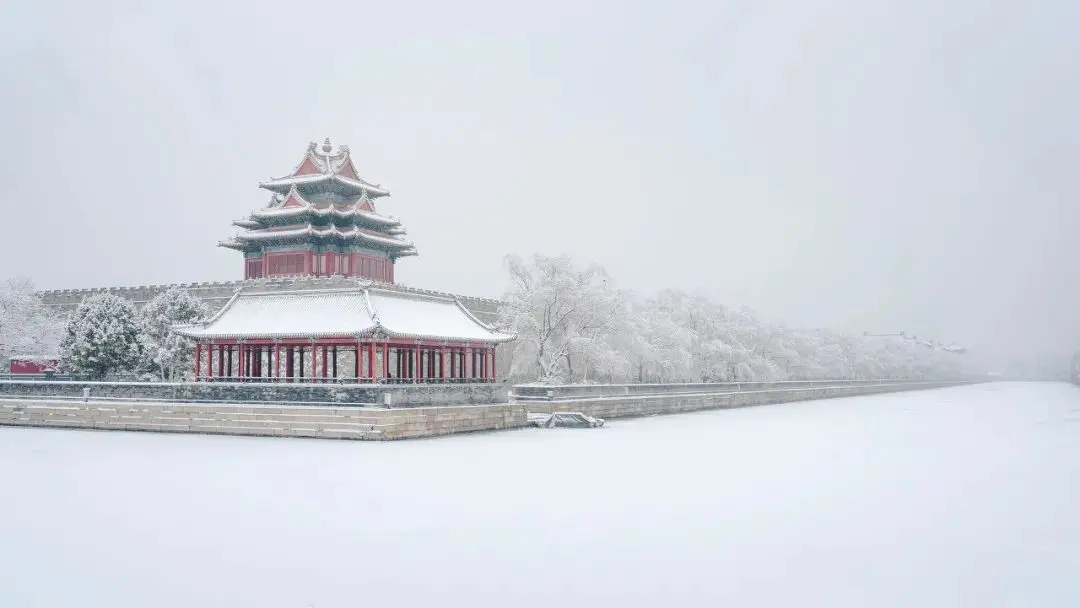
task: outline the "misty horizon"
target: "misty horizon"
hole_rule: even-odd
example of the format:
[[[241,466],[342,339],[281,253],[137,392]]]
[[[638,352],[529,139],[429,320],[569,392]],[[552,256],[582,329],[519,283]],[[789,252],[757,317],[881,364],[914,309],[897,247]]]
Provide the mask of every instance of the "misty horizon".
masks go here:
[[[529,9],[493,3],[322,4],[318,16],[282,5],[264,5],[258,15],[229,2],[146,8],[125,1],[89,6],[63,1],[6,7],[0,44],[6,88],[0,157],[7,198],[0,276],[29,275],[43,290],[242,279],[241,255],[216,245],[239,230],[230,223],[265,205],[271,196],[257,182],[290,172],[311,140],[349,144],[361,176],[392,191],[377,208],[402,220],[421,255],[396,265],[399,283],[469,295],[499,298],[507,286],[504,255],[567,254],[580,264],[600,263],[620,287],[644,293],[672,287],[792,325],[884,333],[900,331],[989,351],[1066,353],[1080,346],[1080,293],[1073,275],[1077,144],[1080,83],[1070,64],[1080,44],[1071,31],[1080,7],[1062,2],[1039,6],[826,1],[811,6],[786,2],[672,3],[557,2]]]

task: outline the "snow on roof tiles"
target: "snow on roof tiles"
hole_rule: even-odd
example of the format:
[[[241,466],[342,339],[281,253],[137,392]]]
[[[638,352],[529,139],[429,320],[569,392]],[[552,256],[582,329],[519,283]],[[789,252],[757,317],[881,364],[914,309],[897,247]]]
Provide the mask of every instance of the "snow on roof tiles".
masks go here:
[[[177,332],[191,337],[230,339],[334,337],[357,337],[381,330],[394,337],[492,343],[510,341],[513,337],[493,330],[480,322],[463,308],[455,298],[405,293],[384,289],[360,288],[343,290],[322,290],[283,292],[238,292],[220,312],[203,326],[177,326]]]
[[[359,177],[351,160],[349,147],[345,145],[339,145],[336,153],[328,137],[320,147],[313,142],[310,143],[303,158],[290,175],[272,179],[260,184],[264,188],[276,190],[299,184],[307,184],[333,180],[356,189],[361,189],[374,196],[388,196],[390,192],[380,186],[366,181]]]
[[[413,243],[393,235],[385,235],[372,231],[355,227],[343,230],[336,227],[322,228],[317,228],[308,223],[303,225],[281,226],[270,227],[260,230],[237,235],[228,241],[228,243],[280,239],[313,236],[327,238],[335,238],[364,240],[403,250],[413,250]]]

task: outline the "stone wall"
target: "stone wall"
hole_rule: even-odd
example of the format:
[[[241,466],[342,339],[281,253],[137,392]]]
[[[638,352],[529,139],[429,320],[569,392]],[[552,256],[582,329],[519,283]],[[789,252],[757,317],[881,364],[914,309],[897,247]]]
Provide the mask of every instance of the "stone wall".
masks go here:
[[[70,312],[88,295],[99,293],[111,293],[130,300],[140,308],[158,294],[174,286],[184,289],[208,303],[214,309],[220,309],[239,288],[278,291],[356,287],[358,279],[337,276],[332,277],[288,277],[215,282],[187,283],[171,285],[154,285],[82,289],[50,290],[38,292],[45,304],[57,310]],[[457,295],[464,306],[485,323],[492,323],[497,319],[500,300]],[[399,284],[380,284],[381,287],[412,293],[454,296],[447,293],[411,287]]]
[[[339,439],[384,440],[432,437],[456,433],[506,429],[525,426],[526,416],[523,407],[507,405],[463,406],[398,409],[355,407],[339,408],[307,406],[253,406],[123,403],[75,403],[27,401],[23,402],[0,402],[0,426],[44,427],[95,430],[116,430]]]
[[[502,403],[507,402],[507,390],[504,385],[490,384],[401,385],[281,383],[230,383],[220,382],[175,383],[111,382],[44,381],[0,380],[0,397],[23,396],[37,398],[80,398],[87,387],[93,399],[110,399],[236,403],[291,403],[369,405],[385,405],[385,396],[389,395],[391,408]]]
[[[919,382],[897,381],[880,381],[876,383],[857,383],[777,388],[778,387],[726,392],[696,393],[680,392],[676,393],[613,397],[599,397],[559,400],[546,402],[534,401],[521,402],[530,412],[539,413],[564,412],[580,412],[590,416],[607,419],[612,418],[659,415],[713,409],[724,409],[812,400],[948,387],[969,383],[961,381]]]
[[[285,405],[210,403],[152,403],[132,401],[104,402],[34,398],[0,400],[0,425],[112,430],[209,433],[221,434],[378,440],[429,437],[465,432],[518,428],[526,425],[528,412],[576,411],[604,419],[785,403],[797,401],[936,388],[964,384],[960,382],[887,382],[878,384],[858,384],[753,390],[700,394],[684,392],[620,397],[599,397],[549,402],[393,408],[365,406]]]
[[[560,385],[532,384],[514,385],[513,390],[513,398],[522,401],[557,401],[561,400],[632,396],[719,393],[773,389],[783,389],[846,386],[875,385],[910,381],[887,379],[870,379],[866,380],[833,380],[697,383],[663,383],[613,384],[578,384]]]

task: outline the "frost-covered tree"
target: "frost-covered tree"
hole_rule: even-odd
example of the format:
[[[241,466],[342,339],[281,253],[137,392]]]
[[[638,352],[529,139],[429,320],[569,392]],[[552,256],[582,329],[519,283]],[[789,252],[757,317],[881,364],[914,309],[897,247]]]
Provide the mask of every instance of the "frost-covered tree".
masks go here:
[[[669,289],[643,298],[617,289],[599,266],[576,267],[569,258],[536,256],[527,261],[508,257],[511,284],[502,313],[502,325],[517,334],[511,372],[516,381],[613,382],[712,382],[840,379],[926,379],[955,378],[966,374],[965,358],[926,341],[903,336],[859,336],[824,330],[800,329],[761,320],[752,310],[730,308],[704,297]]]
[[[140,362],[140,342],[137,310],[131,301],[105,292],[86,297],[78,306],[68,321],[60,348],[61,368],[66,372],[86,375],[96,379],[103,379],[108,375],[135,372]]]
[[[617,348],[613,348],[612,338],[624,330],[627,308],[625,294],[614,287],[601,267],[594,265],[579,270],[567,256],[551,257],[535,255],[528,262],[512,255],[507,258],[512,287],[506,295],[500,323],[518,336],[519,349],[513,358],[516,372],[541,381],[571,381],[588,376],[591,370],[612,378],[616,369],[625,374],[626,362]]]
[[[193,359],[194,343],[191,339],[179,335],[172,330],[174,325],[195,323],[207,319],[210,314],[208,306],[189,292],[176,287],[172,287],[153,298],[140,312],[139,323],[142,367],[164,381],[175,380],[190,374],[189,364]]]
[[[5,359],[14,356],[37,355],[56,355],[64,327],[61,317],[48,309],[37,295],[33,283],[28,279],[19,277],[9,280],[0,286],[0,355]]]

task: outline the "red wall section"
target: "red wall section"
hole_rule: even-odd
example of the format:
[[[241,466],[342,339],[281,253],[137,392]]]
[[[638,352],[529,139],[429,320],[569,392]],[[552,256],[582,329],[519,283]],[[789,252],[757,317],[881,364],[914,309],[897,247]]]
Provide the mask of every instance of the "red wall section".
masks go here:
[[[246,259],[244,279],[277,277],[278,276],[329,276],[338,275],[370,279],[390,283],[394,283],[394,263],[385,257],[355,253],[347,253],[339,254],[331,252],[317,254],[308,251],[265,252],[263,259]]]
[[[54,371],[58,368],[58,360],[51,359],[49,360],[41,360],[31,361],[12,358],[9,362],[8,372],[12,374],[42,374],[47,370]]]

